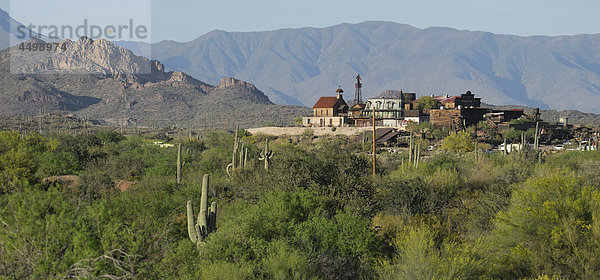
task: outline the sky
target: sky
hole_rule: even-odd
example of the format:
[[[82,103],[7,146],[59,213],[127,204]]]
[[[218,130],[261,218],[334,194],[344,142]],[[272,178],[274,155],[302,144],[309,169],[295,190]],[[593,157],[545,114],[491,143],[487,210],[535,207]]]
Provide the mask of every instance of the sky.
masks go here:
[[[439,26],[463,30],[486,31],[498,34],[508,34],[525,36],[538,35],[567,35],[600,33],[600,0],[505,0],[501,1],[485,0],[423,0],[415,1],[395,0],[346,1],[330,0],[311,0],[295,1],[273,0],[239,0],[217,1],[191,0],[52,0],[0,0],[0,8],[9,12],[13,18],[27,25],[31,23],[40,24],[49,23],[62,24],[81,21],[83,17],[95,19],[103,24],[120,24],[126,18],[139,18],[141,22],[149,21],[151,37],[147,39],[153,42],[164,40],[189,41],[215,29],[230,31],[262,31],[286,28],[313,27],[323,27],[344,23],[356,23],[369,20],[381,20],[407,24],[420,28]]]

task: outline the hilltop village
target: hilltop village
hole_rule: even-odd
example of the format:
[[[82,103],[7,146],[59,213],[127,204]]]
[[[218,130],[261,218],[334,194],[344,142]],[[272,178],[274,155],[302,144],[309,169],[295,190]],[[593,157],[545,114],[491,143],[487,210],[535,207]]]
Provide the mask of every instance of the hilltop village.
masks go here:
[[[302,119],[302,126],[307,127],[330,127],[334,129],[340,127],[371,127],[375,126],[379,145],[384,146],[393,146],[399,144],[401,138],[406,137],[408,128],[425,124],[448,133],[470,129],[480,138],[489,139],[496,134],[510,141],[511,136],[506,134],[525,134],[533,132],[537,137],[539,142],[545,144],[559,144],[554,148],[561,149],[562,143],[569,144],[573,139],[577,149],[596,149],[598,134],[585,126],[575,126],[568,123],[568,118],[563,118],[557,123],[546,122],[541,119],[539,108],[535,108],[527,115],[523,109],[493,109],[482,106],[481,98],[476,97],[471,91],[456,96],[442,95],[421,96],[417,99],[417,93],[388,90],[376,97],[362,101],[362,79],[359,74],[356,78],[354,99],[349,102],[345,102],[343,89],[339,86],[335,96],[321,97],[312,108],[313,115]],[[422,138],[428,137],[423,133]],[[527,136],[521,135],[521,139]]]

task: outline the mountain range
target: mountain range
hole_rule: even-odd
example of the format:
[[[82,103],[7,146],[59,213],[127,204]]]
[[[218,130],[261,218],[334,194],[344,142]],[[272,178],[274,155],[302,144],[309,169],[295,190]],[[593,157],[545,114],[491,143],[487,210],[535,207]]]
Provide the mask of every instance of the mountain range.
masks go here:
[[[185,72],[208,83],[217,83],[221,78],[230,76],[256,84],[276,103],[312,106],[319,97],[333,94],[339,84],[347,92],[347,99],[353,98],[354,78],[358,73],[363,76],[363,96],[372,97],[387,89],[410,91],[422,95],[458,95],[469,90],[488,103],[501,105],[510,104],[561,110],[572,109],[600,113],[600,34],[551,37],[544,36],[524,37],[441,28],[418,29],[408,25],[389,22],[372,21],[355,24],[344,24],[323,28],[286,29],[261,32],[228,32],[217,30],[205,34],[190,42],[161,41],[152,45],[152,56],[165,64],[166,68]],[[134,50],[140,47],[130,42],[117,42]]]
[[[76,41],[65,40],[59,43],[65,47],[51,52],[44,52],[40,56],[38,52],[20,51],[17,46],[0,51],[0,115],[37,115],[40,110],[46,112],[66,111],[87,118],[115,124],[125,122],[133,124],[166,126],[177,125],[181,127],[196,126],[219,127],[225,124],[239,123],[244,126],[254,126],[265,123],[278,124],[290,124],[295,116],[307,114],[311,111],[306,107],[274,105],[269,98],[252,84],[229,77],[224,78],[215,86],[199,81],[182,72],[174,71],[166,72],[160,62],[137,56],[133,52],[102,39],[95,41],[89,38],[83,37]],[[11,60],[18,59],[23,62],[11,68],[25,74],[10,74]],[[44,44],[42,40],[32,39],[25,43]],[[139,70],[147,67],[149,74],[135,74]]]
[[[24,26],[23,24],[11,18],[7,12],[1,9],[0,10],[0,50],[6,49],[11,46],[11,43],[23,42],[33,38],[28,35],[33,35],[34,38],[38,38],[42,39],[47,40],[47,37],[34,32],[26,32],[25,37],[21,38],[20,34],[17,28],[19,26]]]
[[[333,95],[339,84],[345,89],[347,101],[353,97],[354,78],[358,72],[364,77],[363,97],[371,97],[390,89],[416,92],[420,95],[441,94],[457,95],[469,89],[489,104],[524,105],[534,107],[569,110],[569,115],[581,115],[572,109],[598,113],[600,65],[598,55],[600,35],[587,35],[552,37],[523,37],[440,28],[419,29],[406,25],[387,22],[364,22],[357,24],[343,24],[325,28],[288,29],[263,32],[228,32],[216,30],[187,43],[164,41],[151,45],[129,42],[94,41],[86,38],[73,42],[63,41],[67,48],[63,51],[10,64],[8,49],[0,52],[0,110],[2,115],[35,114],[41,109],[48,111],[66,110],[101,120],[125,119],[148,123],[155,117],[167,123],[186,120],[213,126],[238,119],[253,125],[264,123],[288,123],[296,116],[310,114],[309,108],[294,106],[278,106],[271,103],[304,105],[310,107],[320,96]],[[20,24],[0,9],[0,42],[6,45],[14,33],[11,27]],[[136,51],[151,47],[154,57],[162,62],[135,55]],[[9,69],[25,73],[63,73],[50,75],[8,74]],[[148,71],[149,75],[129,74]],[[548,109],[552,116],[562,114]]]

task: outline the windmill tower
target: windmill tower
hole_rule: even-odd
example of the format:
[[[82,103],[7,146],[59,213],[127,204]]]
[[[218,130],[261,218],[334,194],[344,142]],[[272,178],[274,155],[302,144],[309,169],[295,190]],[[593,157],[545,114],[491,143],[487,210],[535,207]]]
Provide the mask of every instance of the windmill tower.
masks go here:
[[[355,95],[354,104],[352,105],[358,104],[362,104],[362,91],[361,93],[362,85],[362,79],[360,75],[357,75],[356,80],[357,81],[355,85],[356,90]]]

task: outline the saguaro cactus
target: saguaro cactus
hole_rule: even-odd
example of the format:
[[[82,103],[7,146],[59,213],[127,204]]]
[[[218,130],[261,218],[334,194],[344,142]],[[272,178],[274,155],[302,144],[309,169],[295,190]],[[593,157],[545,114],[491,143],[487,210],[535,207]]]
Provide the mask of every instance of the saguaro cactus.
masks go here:
[[[181,166],[181,143],[178,144],[177,159],[177,184],[180,184],[181,182]]]
[[[237,154],[239,149],[239,125],[236,125],[236,129],[234,139],[234,144],[232,156],[232,161],[231,163],[233,168],[235,169],[237,166],[236,162],[237,158]]]
[[[415,153],[414,163],[414,167],[417,168],[419,167],[420,159],[420,147],[421,143],[419,142],[418,142],[415,148],[416,148]]]
[[[217,206],[216,201],[212,203],[209,210],[208,205],[209,174],[205,174],[203,178],[202,190],[200,208],[200,212],[195,223],[194,218],[194,211],[191,199],[187,201],[188,234],[191,241],[197,244],[198,246],[204,243],[204,240],[209,233],[216,231],[216,220]]]
[[[244,154],[244,159],[243,163],[244,167],[247,166],[247,161],[248,149],[249,148],[245,147],[243,152]]]
[[[265,150],[263,151],[261,151],[259,158],[260,161],[264,161],[264,166],[265,170],[269,171],[269,164],[273,155],[273,151],[269,150],[268,138],[267,137],[265,144]]]
[[[231,163],[227,165],[226,169],[226,173],[230,176],[231,176],[230,170],[235,169],[238,167],[237,161],[238,161],[237,155],[239,148],[239,134],[238,136],[239,130],[239,123],[236,127],[234,139],[234,143],[232,155],[232,159]]]
[[[239,153],[239,156],[238,167],[244,168],[245,166],[244,161],[244,157],[245,143],[242,143]]]
[[[413,132],[410,133],[409,148],[409,161],[412,165],[413,161],[413,154],[414,150],[413,137]]]

